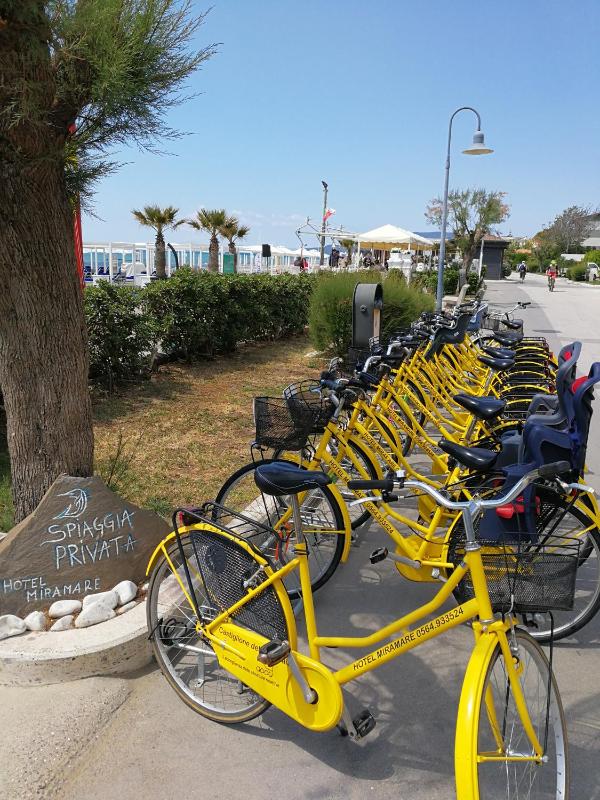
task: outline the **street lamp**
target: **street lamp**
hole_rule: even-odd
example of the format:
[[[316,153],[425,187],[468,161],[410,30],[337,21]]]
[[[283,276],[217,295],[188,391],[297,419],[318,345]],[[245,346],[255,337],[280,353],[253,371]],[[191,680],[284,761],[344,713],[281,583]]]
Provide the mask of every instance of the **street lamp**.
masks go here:
[[[449,124],[447,153],[445,169],[445,178],[442,217],[442,225],[438,265],[436,310],[441,312],[443,297],[443,275],[445,256],[446,232],[448,208],[448,196],[452,123],[456,115],[461,111],[466,110],[471,111],[477,116],[477,129],[473,136],[473,141],[471,146],[462,151],[466,155],[480,155],[492,153],[494,150],[485,145],[483,132],[481,130],[481,119],[479,113],[472,107],[465,106],[458,109],[451,115]]]
[[[324,200],[322,222],[321,236],[320,257],[320,267],[322,268],[324,265],[324,255],[325,239],[326,223],[327,205],[328,185],[323,179],[321,182],[323,187],[324,195]]]

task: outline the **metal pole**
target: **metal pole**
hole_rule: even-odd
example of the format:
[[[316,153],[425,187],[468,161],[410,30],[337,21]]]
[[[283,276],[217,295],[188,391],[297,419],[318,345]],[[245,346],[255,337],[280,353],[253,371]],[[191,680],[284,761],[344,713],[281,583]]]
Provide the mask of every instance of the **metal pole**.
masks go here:
[[[442,224],[439,255],[438,262],[437,286],[436,307],[436,311],[441,312],[444,292],[444,275],[445,245],[448,205],[449,174],[450,164],[450,154],[451,132],[452,119],[451,117],[449,129],[447,155],[445,167],[445,173],[444,190],[442,214]]]
[[[327,207],[328,185],[325,181],[321,181],[324,189],[324,199],[323,212],[321,234],[320,259],[320,267],[322,268],[324,265],[324,255],[325,239],[326,223],[325,216],[327,211]]]
[[[452,124],[454,118],[461,110],[469,110],[476,114],[478,122],[478,132],[481,128],[481,119],[479,114],[473,107],[461,107],[451,115],[449,123],[447,153],[445,168],[445,174],[443,204],[442,213],[442,225],[438,265],[436,311],[440,312],[442,310],[443,296],[443,276],[445,256],[446,234],[448,207],[448,194],[450,162],[450,152]]]

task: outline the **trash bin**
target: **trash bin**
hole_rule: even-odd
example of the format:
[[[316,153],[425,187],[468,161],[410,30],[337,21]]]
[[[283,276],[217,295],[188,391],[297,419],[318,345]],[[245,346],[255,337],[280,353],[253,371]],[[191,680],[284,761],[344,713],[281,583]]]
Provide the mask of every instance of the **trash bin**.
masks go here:
[[[371,338],[380,336],[381,322],[381,316],[383,305],[383,291],[381,283],[357,283],[354,290],[353,303],[352,347],[362,349],[367,349]]]

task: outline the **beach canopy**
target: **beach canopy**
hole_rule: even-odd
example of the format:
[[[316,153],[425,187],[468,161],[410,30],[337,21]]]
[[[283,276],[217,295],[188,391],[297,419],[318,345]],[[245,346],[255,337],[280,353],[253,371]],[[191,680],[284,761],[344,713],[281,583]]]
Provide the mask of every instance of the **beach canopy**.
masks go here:
[[[368,245],[374,249],[383,250],[387,250],[404,245],[415,245],[419,249],[430,249],[434,247],[433,241],[408,230],[389,224],[374,229],[357,235],[355,240],[361,245]]]

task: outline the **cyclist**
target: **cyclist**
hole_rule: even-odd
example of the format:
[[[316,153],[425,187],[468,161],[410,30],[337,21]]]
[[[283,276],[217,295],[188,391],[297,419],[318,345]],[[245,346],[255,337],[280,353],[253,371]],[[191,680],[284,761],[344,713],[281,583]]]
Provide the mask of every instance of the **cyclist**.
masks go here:
[[[548,285],[549,291],[553,292],[557,274],[557,267],[555,261],[551,261],[549,266],[546,272],[548,280]]]
[[[518,266],[518,270],[520,277],[521,282],[523,282],[525,278],[525,275],[527,271],[527,266],[526,264],[523,260]]]

